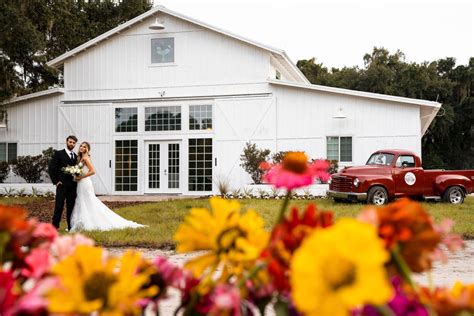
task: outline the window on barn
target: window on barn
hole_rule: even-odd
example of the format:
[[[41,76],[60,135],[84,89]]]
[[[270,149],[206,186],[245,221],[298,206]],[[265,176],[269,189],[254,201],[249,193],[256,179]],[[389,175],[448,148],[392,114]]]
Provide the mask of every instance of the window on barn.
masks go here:
[[[327,139],[327,159],[332,160],[337,160],[341,162],[352,162],[352,137],[328,136]]]
[[[115,132],[137,132],[138,128],[138,115],[137,108],[125,108],[115,108]]]
[[[189,161],[188,159],[189,167],[189,191],[212,191],[212,140],[210,137],[205,139],[189,139]]]
[[[115,191],[138,191],[138,140],[115,140]]]
[[[212,105],[196,105],[190,106],[189,113],[189,130],[212,130]]]
[[[174,52],[175,54],[175,47],[174,38],[156,38],[151,40],[151,63],[156,64],[173,63],[175,60]]]
[[[17,158],[17,143],[0,143],[0,161],[14,162]]]
[[[168,131],[181,130],[181,106],[168,106],[164,107],[145,107],[145,131]]]

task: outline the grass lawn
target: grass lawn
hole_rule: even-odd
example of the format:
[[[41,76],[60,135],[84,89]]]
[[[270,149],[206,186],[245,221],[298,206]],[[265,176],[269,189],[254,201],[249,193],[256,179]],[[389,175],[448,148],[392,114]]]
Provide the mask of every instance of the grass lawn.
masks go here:
[[[110,205],[117,213],[126,218],[149,226],[145,228],[117,230],[106,232],[85,232],[85,234],[96,240],[98,244],[105,246],[132,246],[141,247],[174,248],[173,235],[186,214],[194,207],[209,207],[208,201],[204,199],[188,199],[121,206]],[[436,202],[424,202],[423,204],[437,222],[444,218],[450,218],[455,221],[455,232],[462,234],[465,238],[474,239],[474,196],[466,197],[464,204],[459,206]],[[347,216],[352,218],[368,205],[360,203],[356,204],[335,203],[330,199],[318,199],[313,201],[299,200],[290,200],[290,206],[297,205],[301,210],[309,203],[316,203],[319,210],[332,210],[337,218]],[[31,197],[11,198],[0,197],[0,204],[23,204],[29,209],[33,216],[39,216],[40,220],[50,222],[54,201]],[[264,218],[267,228],[271,227],[276,218],[276,214],[282,204],[282,200],[269,200],[254,199],[250,200],[240,200],[242,211],[252,207]],[[62,225],[66,225],[63,220]]]
[[[207,199],[190,199],[142,204],[115,209],[117,213],[126,218],[149,226],[145,228],[119,230],[108,232],[86,232],[87,235],[94,239],[100,244],[106,246],[129,246],[170,248],[174,247],[172,236],[187,213],[192,207],[208,207]],[[474,239],[474,197],[467,197],[463,205],[455,206],[446,203],[432,202],[423,204],[437,222],[444,218],[452,218],[455,222],[455,232],[462,234],[465,238]],[[336,204],[331,200],[319,199],[314,201],[292,200],[289,205],[297,205],[302,209],[307,203],[317,203],[318,209],[334,211],[336,218],[345,216],[354,217],[367,205],[363,204]],[[276,214],[282,202],[281,200],[253,200],[240,200],[242,210],[253,207],[264,219],[269,229],[275,220]]]

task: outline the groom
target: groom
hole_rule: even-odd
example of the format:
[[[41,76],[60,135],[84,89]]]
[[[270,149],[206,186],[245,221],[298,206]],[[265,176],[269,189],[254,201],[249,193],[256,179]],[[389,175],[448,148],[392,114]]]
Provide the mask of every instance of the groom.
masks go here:
[[[74,148],[77,142],[77,138],[72,135],[67,137],[66,142],[66,148],[55,152],[49,165],[49,169],[48,169],[50,177],[54,185],[56,185],[56,194],[54,214],[53,216],[52,223],[57,229],[59,228],[64,206],[64,202],[66,199],[67,219],[68,232],[71,229],[70,222],[73,209],[75,204],[77,184],[73,179],[72,175],[66,174],[61,170],[63,167],[76,165],[77,161],[77,156],[73,151]]]

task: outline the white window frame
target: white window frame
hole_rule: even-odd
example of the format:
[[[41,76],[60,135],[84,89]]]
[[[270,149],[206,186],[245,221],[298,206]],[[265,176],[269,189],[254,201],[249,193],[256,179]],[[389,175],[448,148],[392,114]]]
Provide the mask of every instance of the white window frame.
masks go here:
[[[113,129],[113,134],[122,136],[123,135],[135,135],[141,131],[141,128],[144,123],[140,123],[141,112],[141,108],[136,105],[128,105],[114,104],[113,109],[113,113],[112,118],[113,116],[113,125],[112,123]],[[137,130],[135,131],[123,131],[125,132],[116,131],[116,116],[115,118],[116,109],[124,109],[122,108],[126,108],[128,109],[133,108],[137,110]]]
[[[188,105],[187,120],[186,122],[187,126],[187,130],[192,133],[211,133],[214,131],[215,127],[215,122],[214,115],[215,111],[214,110],[215,107],[212,101],[207,103],[201,102],[203,103],[190,104]],[[192,129],[190,128],[191,108],[194,106],[210,106],[211,108],[211,115],[212,127],[210,130],[206,129]]]
[[[354,157],[354,139],[353,135],[326,135],[325,142],[326,140],[326,159],[330,159],[327,157],[328,143],[328,138],[331,137],[337,137],[338,139],[338,157],[337,161],[342,165],[349,165],[353,163]],[[350,137],[351,139],[351,161],[341,161],[341,138],[345,138],[343,137]]]

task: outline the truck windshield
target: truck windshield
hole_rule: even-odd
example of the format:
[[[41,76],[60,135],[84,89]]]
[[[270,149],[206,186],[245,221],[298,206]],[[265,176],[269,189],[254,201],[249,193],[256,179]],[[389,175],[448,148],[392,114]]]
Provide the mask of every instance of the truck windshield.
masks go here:
[[[392,162],[394,158],[394,156],[393,154],[383,153],[376,153],[372,155],[371,156],[367,162],[366,165],[391,165]]]

